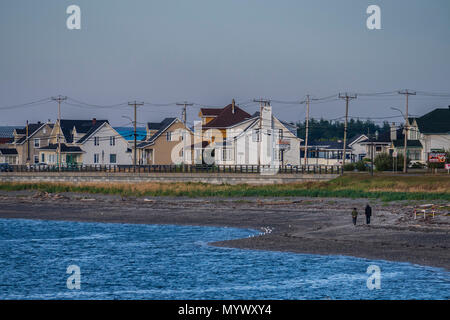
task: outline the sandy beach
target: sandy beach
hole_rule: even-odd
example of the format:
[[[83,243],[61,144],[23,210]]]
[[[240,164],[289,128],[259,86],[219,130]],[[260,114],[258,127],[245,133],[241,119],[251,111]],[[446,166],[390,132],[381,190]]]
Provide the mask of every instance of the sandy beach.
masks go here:
[[[412,203],[385,203],[374,200],[369,202],[373,209],[372,223],[369,227],[365,223],[364,208],[368,200],[362,199],[301,198],[244,198],[234,199],[212,198],[171,198],[167,197],[149,198],[124,198],[120,196],[65,193],[59,194],[49,194],[32,191],[0,191],[0,218],[14,218],[114,223],[167,224],[233,227],[261,230],[261,236],[213,243],[213,245],[247,249],[270,250],[329,255],[344,255],[372,259],[404,262],[450,269],[450,253],[448,241],[450,237],[450,218],[447,214],[438,215],[433,219],[414,219]],[[357,226],[352,225],[351,211],[355,206],[359,213]]]

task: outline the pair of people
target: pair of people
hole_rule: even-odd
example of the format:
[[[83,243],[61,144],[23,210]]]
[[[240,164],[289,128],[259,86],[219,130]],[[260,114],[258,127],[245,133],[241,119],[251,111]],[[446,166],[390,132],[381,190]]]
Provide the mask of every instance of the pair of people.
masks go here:
[[[368,226],[370,223],[372,213],[372,209],[369,204],[367,204],[365,209],[366,223]],[[353,224],[356,226],[357,219],[358,213],[356,208],[353,208],[352,215]]]

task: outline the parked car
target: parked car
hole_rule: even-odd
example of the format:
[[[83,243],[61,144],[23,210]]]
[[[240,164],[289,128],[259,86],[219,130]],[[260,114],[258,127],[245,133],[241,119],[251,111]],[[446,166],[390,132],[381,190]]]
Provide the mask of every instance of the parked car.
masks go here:
[[[48,166],[48,164],[44,163],[35,163],[28,166],[28,167],[32,169],[46,169]]]
[[[13,168],[7,163],[0,163],[0,172],[12,172],[13,170]]]

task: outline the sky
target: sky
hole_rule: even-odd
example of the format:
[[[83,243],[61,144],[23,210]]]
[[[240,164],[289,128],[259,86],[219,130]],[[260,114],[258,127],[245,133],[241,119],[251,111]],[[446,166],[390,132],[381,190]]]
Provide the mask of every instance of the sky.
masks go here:
[[[340,0],[121,0],[1,0],[0,8],[0,125],[24,125],[27,119],[32,122],[57,119],[57,102],[13,108],[6,108],[61,94],[93,105],[113,105],[135,100],[159,104],[187,101],[199,104],[189,108],[188,123],[198,120],[199,105],[226,106],[234,98],[249,114],[259,110],[258,105],[249,103],[254,98],[265,98],[277,101],[302,101],[306,94],[319,98],[343,92],[361,93],[390,92],[405,88],[428,92],[450,93],[450,0]],[[361,96],[350,102],[349,116],[373,119],[381,123],[383,117],[399,116],[388,121],[401,121],[400,113],[390,107],[405,108],[405,97],[400,95],[383,97]],[[131,107],[101,108],[62,104],[62,119],[108,119],[114,126],[129,126],[133,112]],[[181,108],[177,106],[146,106],[138,108],[138,125],[173,116],[181,117]],[[410,96],[409,113],[418,116],[439,107],[450,106],[450,97]],[[311,105],[311,117],[335,120],[345,114],[345,102],[339,99]],[[296,122],[305,118],[305,105],[272,102],[273,112],[279,119]],[[66,8],[73,3],[81,8],[81,30],[69,30],[66,26]],[[381,30],[369,30],[366,26],[368,5],[378,5],[381,9]]]

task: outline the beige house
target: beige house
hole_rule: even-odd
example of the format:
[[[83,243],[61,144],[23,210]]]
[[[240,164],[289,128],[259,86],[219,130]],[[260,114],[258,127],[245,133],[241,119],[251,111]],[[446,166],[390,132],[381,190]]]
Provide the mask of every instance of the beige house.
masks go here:
[[[45,123],[37,122],[39,123],[29,124],[24,128],[14,130],[14,141],[12,145],[17,151],[17,164],[21,165],[28,164],[35,164],[41,162],[39,156],[41,146],[42,147],[48,146],[49,142],[52,138],[51,133],[53,128],[53,124],[49,123]]]
[[[192,161],[191,152],[184,152],[184,150],[191,150],[193,135],[192,131],[188,128],[177,118],[166,118],[159,123],[148,123],[146,128],[147,132],[146,140],[137,145],[137,152],[138,164],[143,165],[168,165],[185,163],[189,165]]]

